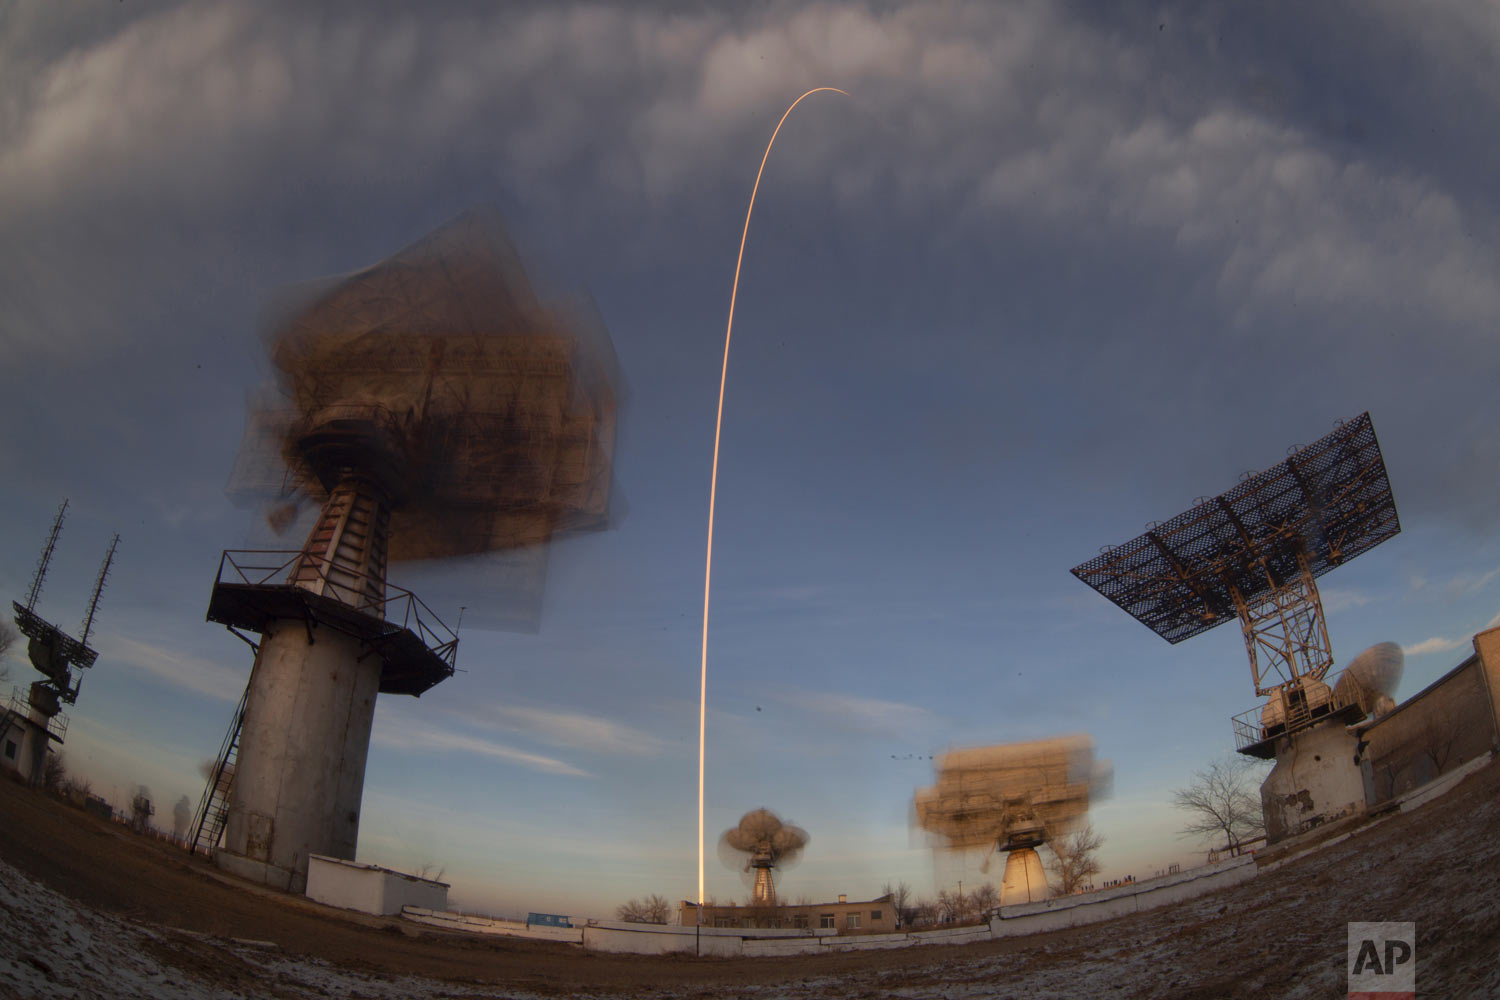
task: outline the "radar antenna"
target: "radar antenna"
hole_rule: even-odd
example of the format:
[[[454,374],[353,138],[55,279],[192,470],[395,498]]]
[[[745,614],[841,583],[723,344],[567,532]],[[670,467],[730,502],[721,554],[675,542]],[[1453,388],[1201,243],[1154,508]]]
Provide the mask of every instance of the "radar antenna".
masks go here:
[[[740,870],[752,892],[753,905],[774,906],[777,899],[772,871],[788,869],[798,861],[810,838],[806,831],[799,827],[785,823],[773,812],[763,807],[745,813],[737,825],[722,833],[719,844],[720,859],[728,867]]]
[[[1269,843],[1365,808],[1357,737],[1348,727],[1388,709],[1401,669],[1400,651],[1382,643],[1357,659],[1335,685],[1325,680],[1334,661],[1316,578],[1398,534],[1401,528],[1379,443],[1367,411],[1306,447],[1291,449],[1286,459],[1162,523],[1150,525],[1146,533],[1073,568],[1072,573],[1172,644],[1234,619],[1240,622],[1255,692],[1267,701],[1231,719],[1238,752],[1277,763],[1260,790]],[[1324,774],[1316,784],[1299,775],[1311,766]]]
[[[613,350],[600,323],[538,295],[493,208],[465,213],[389,259],[310,287],[274,316],[266,339],[280,393],[253,401],[230,492],[274,502],[275,526],[286,531],[303,499],[320,509],[300,550],[224,553],[206,617],[240,635],[260,633],[243,711],[237,712],[204,795],[202,814],[215,817],[201,843],[214,850],[221,814],[224,846],[213,854],[217,864],[237,874],[297,892],[305,885],[309,854],[355,858],[366,757],[378,694],[420,695],[454,674],[458,637],[412,592],[387,582],[387,563],[513,554],[520,569],[512,589],[529,601],[539,589],[549,541],[560,533],[608,527],[616,402]],[[469,619],[501,602],[465,600]]]
[[[27,611],[33,611],[40,595],[44,578],[62,527],[69,501],[65,498],[59,508],[38,563],[25,605]]]
[[[111,543],[99,573],[86,616],[82,625],[80,642],[86,646],[96,613],[100,597],[105,586],[106,581],[120,537],[116,533],[112,539]]]
[[[1091,739],[1078,735],[1037,741],[954,750],[942,755],[936,762],[937,782],[933,787],[917,790],[914,800],[914,823],[937,837],[938,846],[957,851],[984,849],[988,852],[980,870],[988,871],[989,853],[1001,851],[1008,853],[1001,888],[1001,905],[1042,900],[1049,892],[1036,847],[1071,832],[1086,814],[1091,800],[1104,795],[1109,779],[1109,765],[1095,761]]]
[[[46,751],[52,742],[62,743],[69,719],[61,711],[62,704],[74,704],[80,692],[83,672],[94,664],[99,654],[87,644],[100,594],[119,539],[117,534],[111,543],[81,630],[81,638],[75,638],[40,615],[36,609],[45,577],[58,541],[69,501],[64,498],[53,521],[24,604],[11,602],[17,629],[28,639],[27,653],[33,667],[44,676],[30,685],[27,701],[29,715],[18,710],[19,701],[13,699],[12,708],[3,714],[3,728],[19,724],[30,725],[46,736],[33,742],[29,760],[19,762],[34,781],[41,778]]]
[[[1316,578],[1399,533],[1400,526],[1383,457],[1368,413],[1363,413],[1307,447],[1296,449],[1281,463],[1246,478],[1227,492],[1203,501],[1132,540],[1073,568],[1072,573],[1172,644],[1232,620],[1239,619],[1256,694],[1278,704],[1279,722],[1240,745],[1240,751],[1270,757],[1266,739],[1309,726],[1336,709],[1323,681],[1334,661]]]

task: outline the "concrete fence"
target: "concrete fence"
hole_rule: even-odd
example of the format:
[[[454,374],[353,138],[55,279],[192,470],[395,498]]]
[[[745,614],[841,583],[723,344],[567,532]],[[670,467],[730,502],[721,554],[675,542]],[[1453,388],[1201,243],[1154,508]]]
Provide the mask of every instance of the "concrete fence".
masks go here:
[[[1075,895],[1001,908],[990,922],[990,932],[996,938],[1038,933],[1109,920],[1177,902],[1250,880],[1257,872],[1253,856],[1243,855],[1205,866],[1084,895]]]
[[[1311,851],[1321,850],[1351,835],[1346,833],[1331,840],[1313,841],[1300,851],[1260,868],[1250,854],[1092,893],[1003,907],[985,924],[878,934],[839,934],[832,929],[766,929],[689,927],[593,920],[572,928],[529,926],[524,923],[406,906],[401,913],[405,919],[452,930],[567,942],[592,951],[646,954],[679,953],[721,957],[776,956],[966,943],[1040,933],[1110,920],[1182,901],[1248,881],[1260,870],[1270,870]],[[1484,756],[1398,798],[1395,808],[1405,812],[1423,805],[1492,760]]]
[[[484,916],[464,914],[408,905],[400,911],[403,918],[414,922],[453,931],[581,944],[583,940],[582,928],[529,925],[523,922]]]
[[[449,930],[571,943],[590,951],[643,954],[682,954],[723,957],[781,956],[899,948],[928,945],[952,945],[1041,932],[1107,920],[1186,899],[1249,879],[1256,872],[1252,857],[1245,856],[1198,869],[1083,896],[1068,897],[1004,908],[987,924],[915,930],[881,934],[838,934],[834,929],[766,929],[693,927],[596,920],[571,928],[529,926],[521,922],[406,906],[401,913],[404,919]]]

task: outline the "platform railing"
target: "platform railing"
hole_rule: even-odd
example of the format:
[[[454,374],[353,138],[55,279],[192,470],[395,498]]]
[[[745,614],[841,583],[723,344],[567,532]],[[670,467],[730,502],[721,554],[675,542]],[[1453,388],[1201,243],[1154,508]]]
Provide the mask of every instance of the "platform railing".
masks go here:
[[[18,719],[31,719],[30,693],[28,688],[16,686],[12,690],[8,703],[5,707]],[[61,744],[64,740],[69,724],[69,717],[66,713],[58,712],[47,718],[45,730]]]
[[[1237,751],[1279,736],[1297,732],[1314,722],[1356,706],[1368,717],[1374,706],[1366,703],[1362,688],[1352,696],[1340,697],[1337,692],[1344,670],[1323,680],[1330,688],[1330,697],[1328,701],[1290,715],[1282,722],[1269,726],[1262,724],[1262,714],[1267,706],[1266,701],[1231,718]]]
[[[452,668],[456,659],[457,636],[435,613],[410,591],[378,579],[385,596],[380,600],[368,599],[362,586],[355,588],[361,599],[357,602],[341,602],[354,611],[379,616],[387,622],[413,632],[430,649]],[[294,586],[288,581],[292,568],[303,556],[302,550],[224,550],[215,583],[257,586]],[[324,564],[318,563],[318,580],[328,582]],[[336,581],[341,592],[349,592],[350,586],[347,580]],[[347,576],[349,571],[340,566],[340,572]]]

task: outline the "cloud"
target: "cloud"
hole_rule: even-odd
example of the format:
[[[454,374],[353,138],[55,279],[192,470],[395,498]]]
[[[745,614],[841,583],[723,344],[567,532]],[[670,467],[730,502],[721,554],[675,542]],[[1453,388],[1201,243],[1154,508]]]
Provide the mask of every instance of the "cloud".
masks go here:
[[[1333,588],[1320,588],[1320,597],[1325,612],[1335,613],[1371,604],[1374,599],[1368,595],[1356,591]]]
[[[838,693],[791,692],[776,699],[813,715],[824,717],[825,722],[839,727],[876,735],[904,737],[930,729],[940,721],[929,709],[907,704]]]
[[[245,689],[247,674],[241,669],[232,668],[216,662],[187,655],[169,648],[121,636],[108,636],[99,642],[101,659],[135,668],[169,684],[217,699],[232,702],[237,701]]]
[[[385,747],[401,750],[426,750],[478,755],[500,760],[542,773],[580,777],[594,777],[590,773],[558,759],[522,750],[481,737],[469,735],[450,728],[443,728],[418,720],[404,712],[391,708],[388,700],[377,701],[377,717],[371,741]]]
[[[1471,574],[1459,574],[1447,582],[1446,589],[1450,595],[1461,595],[1473,593],[1479,591],[1500,576],[1500,567],[1476,576]]]
[[[411,176],[482,175],[564,209],[578,188],[598,190],[610,211],[657,215],[664,204],[690,216],[743,169],[787,98],[808,85],[835,84],[853,92],[855,103],[807,108],[817,123],[777,150],[778,177],[805,197],[841,191],[849,210],[867,214],[872,204],[921,221],[933,233],[958,228],[985,238],[998,221],[1022,220],[1059,233],[1093,231],[1161,241],[1206,270],[1216,292],[1253,311],[1294,302],[1422,309],[1451,320],[1484,323],[1500,317],[1495,256],[1468,235],[1463,203],[1437,179],[1375,157],[1361,158],[1283,115],[1233,93],[1215,69],[1201,91],[1159,100],[1159,38],[1136,41],[1050,6],[896,4],[876,6],[829,2],[720,12],[577,5],[436,10],[419,16],[269,5],[192,4],[142,16],[36,65],[7,109],[0,149],[0,213],[26,272],[0,293],[33,328],[41,326],[32,283],[57,298],[49,270],[79,239],[119,258],[115,240],[140,240],[140,226],[115,222],[126,204],[153,221],[152,239],[168,244],[132,267],[210,265],[224,248],[215,224],[172,236],[160,218],[213,218],[335,184],[377,190]],[[71,306],[76,321],[103,335],[116,314],[94,294]]]
[[[1471,640],[1464,638],[1453,639],[1441,637],[1432,637],[1421,642],[1403,647],[1404,654],[1410,656],[1449,651],[1463,646]],[[1496,621],[1500,621],[1499,615]]]
[[[528,735],[550,745],[588,752],[616,755],[649,756],[659,753],[665,745],[661,739],[635,728],[601,716],[509,704],[494,704],[487,706],[453,710],[453,714],[470,722],[498,730]]]

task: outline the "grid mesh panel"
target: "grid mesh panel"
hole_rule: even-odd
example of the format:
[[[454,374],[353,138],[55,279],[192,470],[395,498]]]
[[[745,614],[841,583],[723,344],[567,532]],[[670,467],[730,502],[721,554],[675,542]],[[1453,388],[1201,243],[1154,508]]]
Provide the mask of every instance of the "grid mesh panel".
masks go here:
[[[1134,539],[1072,569],[1073,574],[1169,642],[1176,643],[1237,617],[1232,588],[1252,606],[1267,595],[1272,577],[1280,584],[1297,573],[1297,553],[1302,550],[1315,577],[1399,533],[1400,526],[1382,454],[1368,413],[1363,413],[1280,463],[1162,523]]]

